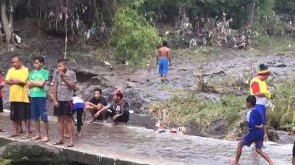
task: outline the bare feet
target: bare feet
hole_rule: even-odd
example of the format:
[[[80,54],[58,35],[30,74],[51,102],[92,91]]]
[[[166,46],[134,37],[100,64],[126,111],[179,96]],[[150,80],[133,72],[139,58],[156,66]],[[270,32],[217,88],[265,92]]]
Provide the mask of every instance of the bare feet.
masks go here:
[[[41,139],[41,136],[39,135],[37,135],[33,137],[32,140],[36,140],[34,141],[39,140]]]
[[[234,159],[233,158],[229,158],[229,159],[231,163],[231,165],[238,165],[238,162]]]
[[[44,142],[48,142],[50,139],[47,137],[43,137],[42,140]]]

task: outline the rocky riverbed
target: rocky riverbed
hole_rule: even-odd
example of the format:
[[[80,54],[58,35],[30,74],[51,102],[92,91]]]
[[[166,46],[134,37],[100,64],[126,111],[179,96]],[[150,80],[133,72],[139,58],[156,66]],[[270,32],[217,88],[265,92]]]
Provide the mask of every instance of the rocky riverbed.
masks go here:
[[[194,50],[185,49],[173,55],[173,65],[170,69],[167,82],[161,83],[155,66],[147,66],[142,69],[135,68],[125,65],[116,63],[112,61],[100,61],[96,59],[82,58],[71,59],[69,63],[71,69],[76,72],[78,81],[78,92],[86,101],[90,98],[92,91],[95,87],[99,87],[103,89],[103,95],[108,98],[112,90],[117,87],[123,89],[126,98],[130,104],[130,108],[134,113],[131,118],[130,124],[135,125],[142,126],[153,129],[157,119],[151,119],[148,114],[149,105],[155,102],[168,100],[174,96],[185,94],[186,91],[194,91],[198,90],[197,95],[213,101],[219,101],[222,94],[231,92],[238,95],[247,95],[248,84],[250,78],[254,76],[258,65],[261,63],[267,63],[272,71],[271,82],[270,84],[273,90],[276,86],[276,82],[283,81],[288,77],[293,77],[295,68],[295,55],[290,53],[282,54],[259,54],[254,51],[218,50],[207,54],[203,59],[199,59],[193,55],[189,56],[185,55],[189,52],[193,52]],[[59,56],[46,56],[46,65],[51,72],[55,67],[55,63]],[[9,66],[9,56],[1,56],[1,67],[5,72]],[[25,65],[32,67],[29,62],[30,56],[25,56]],[[200,135],[198,130],[190,129],[190,134]],[[52,108],[49,101],[48,108],[50,113]],[[204,86],[200,86],[200,76]],[[7,99],[7,88],[4,93]],[[5,100],[6,106],[8,105],[7,100]]]

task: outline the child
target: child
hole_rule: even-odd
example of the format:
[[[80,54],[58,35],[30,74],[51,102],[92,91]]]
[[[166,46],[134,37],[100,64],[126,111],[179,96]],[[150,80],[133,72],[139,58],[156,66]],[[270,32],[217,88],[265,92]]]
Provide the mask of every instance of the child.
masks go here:
[[[263,145],[264,136],[263,123],[263,117],[259,112],[258,110],[254,108],[254,107],[256,103],[256,99],[254,95],[253,95],[246,97],[246,104],[247,108],[249,108],[251,112],[250,111],[249,123],[248,121],[249,132],[243,139],[241,142],[240,141],[236,150],[236,156],[234,160],[232,160],[232,165],[238,165],[239,160],[242,153],[242,149],[244,145],[248,146],[249,147],[254,141],[255,143],[256,152],[264,158],[269,164],[269,165],[273,165],[273,163],[268,154],[262,151],[261,149]]]
[[[80,136],[81,127],[83,124],[82,120],[82,116],[84,109],[84,103],[82,99],[78,96],[77,97],[74,93],[73,102],[73,111],[74,111],[73,113],[77,112],[77,136]]]

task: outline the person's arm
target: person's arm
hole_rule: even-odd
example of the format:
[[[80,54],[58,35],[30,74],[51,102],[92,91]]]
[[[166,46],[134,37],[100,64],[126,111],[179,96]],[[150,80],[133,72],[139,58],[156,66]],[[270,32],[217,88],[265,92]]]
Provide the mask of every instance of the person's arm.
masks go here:
[[[52,97],[53,103],[55,107],[58,107],[57,94],[57,89],[58,83],[57,82],[57,78],[58,74],[57,76],[58,73],[56,72],[54,72],[52,82],[53,83],[52,88]]]
[[[29,81],[30,87],[43,87],[45,85],[46,81],[47,80],[35,81],[31,80]]]
[[[104,106],[93,116],[98,117],[100,114],[101,113],[105,111],[107,111],[107,109],[109,109],[112,105],[113,104],[108,104],[110,105]]]
[[[171,50],[169,49],[167,53],[168,58],[169,62],[169,66],[172,66],[172,61],[171,54]]]
[[[160,54],[160,50],[158,48],[156,58],[156,65],[158,65]]]
[[[61,77],[61,78],[69,88],[74,90],[76,86],[75,84],[76,80],[76,76],[74,72],[73,75],[71,75],[70,74],[69,79],[67,79],[64,72],[59,72],[59,74]]]
[[[2,76],[0,74],[0,89],[2,89],[5,85],[4,81]]]

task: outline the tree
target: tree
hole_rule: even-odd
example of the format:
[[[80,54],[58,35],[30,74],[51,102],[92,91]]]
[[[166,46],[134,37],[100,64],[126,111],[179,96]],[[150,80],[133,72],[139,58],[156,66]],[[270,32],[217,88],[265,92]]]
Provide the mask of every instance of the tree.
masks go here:
[[[139,64],[144,58],[148,56],[148,50],[155,49],[156,45],[159,44],[160,40],[155,29],[149,25],[143,16],[139,12],[138,7],[142,4],[142,0],[127,0],[123,1],[119,1],[116,13],[114,19],[114,25],[112,29],[110,41],[112,46],[116,47],[116,58],[123,62],[129,61],[135,64]]]
[[[13,22],[14,2],[13,0],[2,0],[0,1],[1,17],[1,22],[3,30],[4,31],[6,44],[7,44],[9,48],[11,45],[13,30]]]

